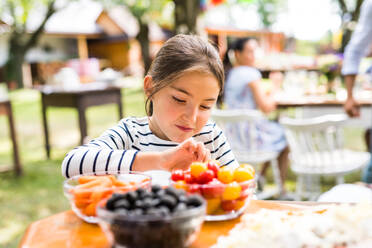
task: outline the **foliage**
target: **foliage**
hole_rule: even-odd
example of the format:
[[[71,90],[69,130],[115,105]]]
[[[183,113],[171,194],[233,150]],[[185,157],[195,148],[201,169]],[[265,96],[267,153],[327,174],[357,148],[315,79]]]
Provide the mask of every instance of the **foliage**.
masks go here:
[[[31,48],[36,45],[41,35],[47,21],[53,14],[57,10],[55,6],[55,1],[51,0],[6,0],[1,3],[0,11],[0,17],[8,20],[10,27],[9,50],[8,59],[5,66],[5,78],[7,82],[15,81],[19,87],[23,87],[22,72],[22,66],[27,51]],[[39,9],[45,10],[41,22],[37,28],[31,34],[27,23],[33,11],[34,16],[38,12],[44,12]]]
[[[124,4],[137,19],[144,23],[148,23],[151,21],[159,22],[162,17],[162,12],[167,5],[171,3],[171,1],[169,0],[113,0],[120,4]]]
[[[340,47],[340,52],[344,52],[344,50],[346,46],[351,38],[352,33],[354,29],[359,16],[362,4],[364,0],[358,0],[354,1],[350,0],[335,0],[333,1],[337,3],[339,7],[339,11],[342,21],[342,32],[343,30],[341,49]]]
[[[258,13],[260,17],[262,24],[265,28],[270,28],[273,23],[275,23],[279,7],[283,4],[284,0],[254,0],[257,5],[258,9]]]
[[[225,3],[226,4],[230,6],[235,4],[242,5],[255,5],[263,27],[267,29],[271,27],[273,23],[275,23],[277,15],[279,9],[285,6],[287,1],[285,0],[210,0],[210,5],[217,5]]]
[[[144,64],[145,74],[149,70],[151,63],[151,58],[150,54],[149,27],[150,21],[155,21],[161,17],[161,13],[167,4],[169,4],[170,0],[113,0],[114,3],[118,4],[122,4],[126,6],[132,14],[137,20],[139,24],[139,31],[137,35],[137,40],[139,41],[141,48],[142,57]]]

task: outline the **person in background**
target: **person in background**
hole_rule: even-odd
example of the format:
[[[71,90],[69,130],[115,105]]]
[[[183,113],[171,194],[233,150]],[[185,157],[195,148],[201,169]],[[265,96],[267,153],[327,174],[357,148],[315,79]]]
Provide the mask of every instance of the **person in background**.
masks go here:
[[[104,132],[99,138],[91,140],[88,144],[75,148],[67,154],[62,163],[62,174],[68,178],[75,175],[91,173],[101,174],[134,171],[160,170],[169,171],[176,169],[188,169],[191,163],[195,161],[200,161],[204,162],[210,159],[218,160],[223,165],[235,167],[239,166],[221,129],[214,123],[208,120],[212,109],[224,85],[224,74],[222,62],[219,57],[218,51],[209,43],[197,36],[189,35],[177,35],[166,42],[157,54],[148,73],[144,79],[144,89],[147,97],[146,108],[148,116],[144,117],[130,117],[123,119],[115,126]]]
[[[372,0],[365,0],[361,8],[361,12],[359,20],[355,30],[350,41],[347,46],[345,50],[342,71],[344,78],[347,90],[347,100],[345,101],[344,108],[347,114],[352,117],[356,117],[360,115],[360,107],[358,103],[354,98],[353,93],[353,89],[355,82],[356,76],[358,72],[360,62],[363,56],[365,56],[369,48],[372,44]],[[372,159],[369,164],[366,168],[363,174],[363,181],[370,183],[372,183]]]
[[[272,82],[272,87],[270,92],[266,92],[261,81],[261,73],[254,67],[255,57],[255,51],[258,45],[256,40],[251,38],[239,38],[234,44],[232,48],[235,56],[235,66],[230,69],[227,74],[224,96],[224,102],[229,109],[257,109],[267,114],[277,109],[273,96],[280,87],[284,76],[279,72],[273,73],[269,76]],[[289,151],[284,134],[284,128],[276,122],[266,120],[256,124],[261,147],[259,147],[260,150],[275,151],[280,153],[278,161],[283,188],[281,194],[285,194],[285,189],[284,184],[288,166],[288,155]],[[266,163],[262,168],[259,176],[263,177],[267,168],[270,163]]]

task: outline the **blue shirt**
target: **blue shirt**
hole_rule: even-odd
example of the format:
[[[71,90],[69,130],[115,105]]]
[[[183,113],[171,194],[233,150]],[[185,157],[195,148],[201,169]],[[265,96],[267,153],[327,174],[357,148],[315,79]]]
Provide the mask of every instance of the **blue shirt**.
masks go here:
[[[236,108],[243,109],[243,108],[248,109],[256,109],[257,107],[255,102],[253,96],[252,92],[248,85],[250,83],[261,79],[261,75],[259,71],[253,67],[245,66],[241,66],[233,68],[229,71],[226,82],[225,91],[224,101],[225,101],[229,108],[236,109]]]
[[[240,66],[232,69],[228,74],[226,82],[224,100],[228,109],[258,109],[257,105],[250,87],[249,86],[250,83],[260,80],[261,76],[260,72],[255,68],[247,66]],[[278,123],[267,120],[260,120],[255,123],[255,127],[257,131],[257,137],[255,141],[257,148],[264,151],[281,151],[287,146],[283,127]],[[237,137],[231,137],[229,133],[230,144],[239,144]],[[247,136],[249,136],[249,125],[243,125],[237,128],[246,130]],[[250,150],[249,144],[245,144],[245,149]],[[231,128],[235,128],[233,125]]]

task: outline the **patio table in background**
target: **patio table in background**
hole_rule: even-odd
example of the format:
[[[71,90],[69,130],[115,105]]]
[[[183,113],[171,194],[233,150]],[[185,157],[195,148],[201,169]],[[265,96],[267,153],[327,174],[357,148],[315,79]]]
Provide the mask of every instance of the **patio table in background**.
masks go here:
[[[302,111],[297,112],[300,118],[310,118],[327,114],[336,114],[345,113],[343,108],[344,100],[336,97],[335,95],[309,95],[295,96],[284,93],[276,95],[276,101],[278,108],[282,109],[291,108],[297,108]],[[361,107],[361,114],[360,118],[353,118],[347,121],[347,125],[350,126],[366,128],[366,129],[371,127],[372,113],[372,97],[371,92],[366,92],[367,94],[363,94],[355,99],[360,103]]]
[[[35,222],[30,225],[24,235],[19,247],[22,248],[65,248],[69,247],[80,248],[86,248],[90,247],[99,248],[110,248],[108,241],[98,225],[85,223],[81,220],[70,210],[46,218]],[[216,243],[219,236],[227,234],[236,224],[240,222],[240,217],[234,220],[214,222],[205,222],[202,227],[201,231],[196,240],[190,248],[204,248],[209,247]],[[267,209],[284,210],[299,210],[307,206],[317,204],[323,204],[325,203],[303,202],[292,202],[270,201],[252,200],[247,210],[247,213],[253,213],[263,208]]]
[[[42,110],[43,124],[45,139],[45,147],[48,160],[50,157],[49,131],[46,113],[48,107],[69,107],[76,108],[78,112],[80,134],[80,144],[84,144],[84,140],[87,135],[87,124],[85,112],[88,107],[106,104],[117,104],[118,108],[119,119],[123,118],[123,110],[121,101],[122,97],[120,87],[113,86],[99,83],[90,83],[71,89],[64,89],[60,87],[48,86],[42,86],[35,88],[40,91],[42,99]]]
[[[22,168],[20,163],[17,144],[15,126],[13,119],[11,103],[9,100],[0,100],[0,115],[4,115],[3,114],[7,115],[9,126],[10,136],[12,143],[14,169],[17,176],[22,174]],[[9,167],[2,167],[0,168],[0,172],[2,172],[12,170],[11,166],[7,166]]]

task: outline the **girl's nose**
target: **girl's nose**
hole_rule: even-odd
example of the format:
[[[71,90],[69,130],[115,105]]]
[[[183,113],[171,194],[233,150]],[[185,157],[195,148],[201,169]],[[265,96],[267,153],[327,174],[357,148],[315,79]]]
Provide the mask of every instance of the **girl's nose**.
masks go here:
[[[189,106],[186,112],[186,119],[191,122],[194,123],[195,123],[197,118],[198,112],[198,107],[196,106]]]

